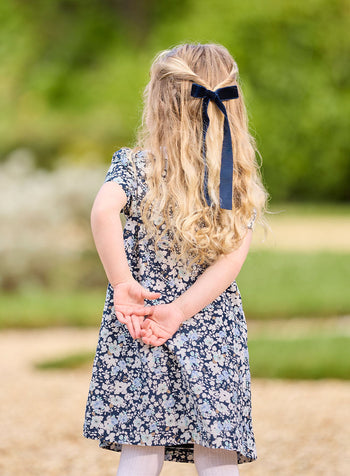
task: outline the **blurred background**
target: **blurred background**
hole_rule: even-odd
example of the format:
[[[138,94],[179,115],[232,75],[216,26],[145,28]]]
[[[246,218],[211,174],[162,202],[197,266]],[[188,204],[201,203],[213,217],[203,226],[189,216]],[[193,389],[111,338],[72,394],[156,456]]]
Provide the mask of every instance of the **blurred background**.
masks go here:
[[[238,280],[248,325],[249,347],[260,454],[267,456],[270,444],[277,445],[282,456],[269,459],[270,469],[262,469],[266,461],[241,468],[242,474],[347,474],[350,466],[342,456],[344,443],[336,424],[342,425],[344,398],[349,395],[350,361],[349,355],[350,275],[350,93],[349,89],[350,5],[346,0],[273,0],[240,2],[223,0],[33,0],[3,0],[0,5],[0,348],[9,391],[2,408],[16,401],[20,410],[30,385],[32,398],[41,403],[37,414],[38,434],[52,435],[52,416],[62,411],[62,422],[70,419],[73,405],[77,420],[73,430],[54,427],[60,442],[69,440],[77,451],[90,451],[85,467],[78,465],[73,449],[68,455],[66,446],[51,452],[25,431],[22,444],[33,457],[28,475],[44,471],[48,474],[102,474],[116,455],[101,455],[94,441],[83,441],[79,433],[102,312],[107,281],[92,240],[88,218],[95,195],[102,184],[114,151],[123,146],[132,146],[141,117],[143,92],[152,60],[159,51],[186,42],[216,42],[226,46],[237,62],[252,134],[256,137],[264,184],[270,195],[268,236],[256,226],[252,247]],[[5,413],[4,474],[17,474],[15,447],[17,413]],[[322,411],[310,417],[308,438],[292,421],[312,399],[323,397]],[[286,412],[282,401],[291,396],[295,410],[283,424],[290,428],[288,444],[300,443],[300,459],[281,442],[279,429]],[[316,459],[302,453],[312,445],[314,456],[325,453],[334,455],[333,471],[321,473]],[[164,474],[195,474],[192,468],[169,463]],[[275,431],[266,438],[264,425],[272,425],[262,415],[274,417]],[[317,443],[314,438],[325,425],[334,425]],[[64,393],[68,380],[77,397]],[[28,413],[28,428],[33,424],[33,408]],[[49,400],[56,405],[42,413]],[[28,442],[37,441],[36,453]],[[279,418],[273,411],[281,404]],[[337,416],[332,402],[339,406]],[[4,357],[11,353],[11,363]]]

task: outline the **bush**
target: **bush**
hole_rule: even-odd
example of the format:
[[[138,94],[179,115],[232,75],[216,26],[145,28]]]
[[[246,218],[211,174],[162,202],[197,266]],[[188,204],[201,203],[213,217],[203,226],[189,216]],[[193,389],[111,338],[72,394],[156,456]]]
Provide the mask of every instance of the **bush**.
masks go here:
[[[54,286],[77,287],[95,284],[97,277],[102,280],[104,275],[103,268],[99,275],[98,257],[94,250],[89,221],[91,206],[98,189],[103,182],[106,169],[100,166],[93,169],[78,165],[62,166],[52,172],[34,167],[34,159],[29,151],[22,149],[14,152],[0,167],[0,188],[1,192],[0,209],[0,220],[3,230],[0,236],[0,288],[10,290],[21,287],[46,286]]]
[[[35,153],[37,163],[49,168],[64,154],[70,153],[74,160],[86,160],[91,150],[103,163],[120,146],[130,145],[140,118],[142,91],[147,81],[151,58],[160,50],[185,41],[218,42],[227,46],[237,61],[251,121],[251,131],[256,136],[263,159],[263,173],[265,184],[274,200],[321,200],[342,201],[350,199],[350,172],[348,131],[350,127],[349,71],[350,27],[350,10],[344,0],[302,2],[273,0],[241,2],[222,0],[181,0],[138,2],[131,0],[127,2],[70,0],[66,2],[40,0],[35,9],[30,2],[12,2],[4,0],[0,7],[2,20],[0,62],[1,87],[0,94],[2,140],[0,146],[2,158],[10,151],[24,145]]]

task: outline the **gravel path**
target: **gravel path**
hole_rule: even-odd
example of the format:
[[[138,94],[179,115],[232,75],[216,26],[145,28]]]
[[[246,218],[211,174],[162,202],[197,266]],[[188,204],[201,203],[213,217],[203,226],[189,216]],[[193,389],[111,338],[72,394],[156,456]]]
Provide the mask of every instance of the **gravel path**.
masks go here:
[[[0,451],[0,476],[16,476],[24,474],[28,476],[115,476],[120,454],[100,449],[97,441],[85,439],[81,434],[91,369],[91,365],[79,370],[38,371],[33,368],[33,363],[39,360],[82,350],[95,350],[98,336],[98,329],[55,328],[44,330],[8,330],[0,332],[0,370],[2,378],[0,397],[1,414]],[[257,461],[239,466],[241,476],[270,476],[315,475],[344,476],[350,473],[349,445],[350,439],[350,418],[349,414],[350,382],[331,380],[309,382],[258,379],[252,382],[253,427],[255,432],[258,456]],[[165,462],[160,476],[196,476],[194,465],[179,463]]]

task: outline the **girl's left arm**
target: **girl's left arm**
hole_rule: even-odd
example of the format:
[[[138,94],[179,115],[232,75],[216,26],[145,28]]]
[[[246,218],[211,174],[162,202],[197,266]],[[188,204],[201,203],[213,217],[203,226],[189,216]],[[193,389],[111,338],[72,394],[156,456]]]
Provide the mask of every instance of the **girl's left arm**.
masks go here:
[[[114,290],[114,306],[118,320],[126,324],[133,338],[140,338],[140,316],[151,315],[154,307],[144,306],[144,299],[156,299],[160,297],[160,293],[150,292],[141,286],[133,277],[127,261],[124,245],[122,224],[120,218],[120,213],[127,201],[127,197],[123,189],[119,184],[110,181],[103,184],[94,201],[91,212],[91,227],[95,245],[109,282]]]
[[[119,284],[133,279],[128,263],[124,247],[122,224],[120,218],[120,212],[127,202],[127,198],[121,186],[113,182],[106,182],[101,187],[95,199],[92,207],[90,219],[92,232],[97,251],[107,276],[109,282],[113,288]]]

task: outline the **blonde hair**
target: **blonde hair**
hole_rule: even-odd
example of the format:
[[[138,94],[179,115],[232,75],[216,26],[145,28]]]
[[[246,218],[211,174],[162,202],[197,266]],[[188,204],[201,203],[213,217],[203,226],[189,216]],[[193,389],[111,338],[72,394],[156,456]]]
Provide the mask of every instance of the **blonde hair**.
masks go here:
[[[155,58],[150,71],[150,80],[144,92],[145,103],[142,124],[134,151],[146,150],[146,181],[148,190],[142,202],[141,215],[148,235],[154,237],[156,249],[165,240],[171,248],[179,254],[180,261],[209,265],[220,256],[238,248],[247,231],[247,224],[256,212],[256,221],[265,226],[263,217],[268,195],[262,183],[255,155],[257,151],[254,139],[248,131],[248,121],[242,93],[238,81],[238,66],[225,47],[214,44],[185,44],[162,52]],[[212,90],[237,84],[240,98],[225,102],[231,132],[234,161],[232,210],[220,209],[219,188],[224,116],[210,100],[208,110],[210,122],[206,138],[206,159],[208,167],[208,190],[212,203],[210,207],[206,204],[204,196],[204,163],[202,153],[202,100],[191,97],[191,87],[194,82]]]

